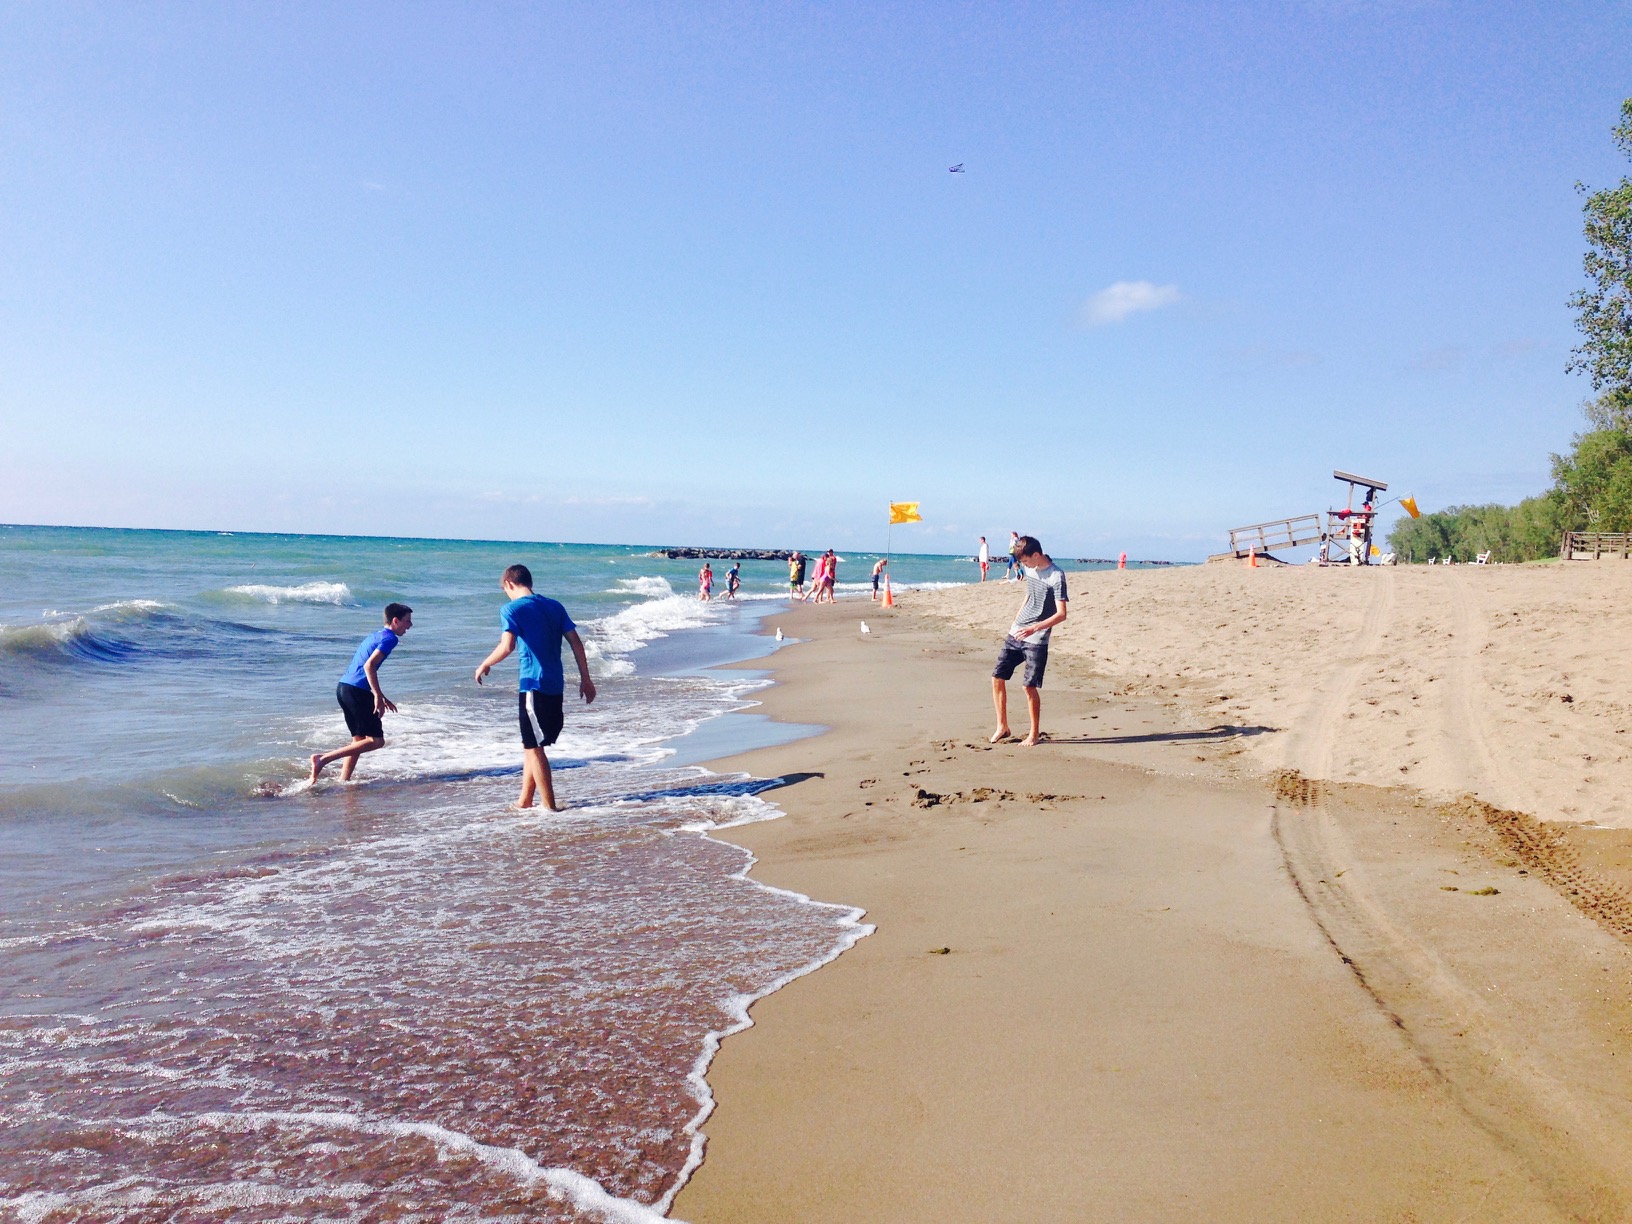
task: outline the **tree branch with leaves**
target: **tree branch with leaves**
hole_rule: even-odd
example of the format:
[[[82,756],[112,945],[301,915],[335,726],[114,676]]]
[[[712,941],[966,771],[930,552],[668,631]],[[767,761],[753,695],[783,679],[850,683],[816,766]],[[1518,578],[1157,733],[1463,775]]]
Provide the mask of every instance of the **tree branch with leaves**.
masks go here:
[[[1588,374],[1605,415],[1625,420],[1627,402],[1632,396],[1632,178],[1623,177],[1618,185],[1591,193],[1584,202],[1584,231],[1588,246],[1583,265],[1590,284],[1572,296],[1567,304],[1577,311],[1576,325],[1584,340],[1571,354],[1568,370]],[[1620,123],[1611,131],[1616,146],[1632,160],[1632,97],[1622,103]],[[1577,182],[1577,190],[1585,194],[1588,188]]]

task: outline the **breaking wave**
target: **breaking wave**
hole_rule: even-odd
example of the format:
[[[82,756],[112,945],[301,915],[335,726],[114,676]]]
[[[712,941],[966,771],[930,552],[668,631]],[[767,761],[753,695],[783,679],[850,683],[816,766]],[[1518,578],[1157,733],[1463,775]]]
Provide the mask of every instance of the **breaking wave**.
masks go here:
[[[289,603],[324,604],[339,606],[355,606],[356,602],[349,587],[344,582],[327,582],[315,581],[299,585],[287,586],[256,584],[244,584],[226,588],[220,595],[274,605]]]

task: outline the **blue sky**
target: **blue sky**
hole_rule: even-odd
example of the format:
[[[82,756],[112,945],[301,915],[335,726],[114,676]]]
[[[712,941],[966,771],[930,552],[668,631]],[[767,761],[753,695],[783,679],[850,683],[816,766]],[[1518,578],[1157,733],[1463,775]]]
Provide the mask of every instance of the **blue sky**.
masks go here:
[[[1028,530],[1058,555],[1205,556],[1229,527],[1330,505],[1333,467],[1379,476],[1428,507],[1522,497],[1546,487],[1549,452],[1568,446],[1588,386],[1563,370],[1575,333],[1564,300],[1582,283],[1579,180],[1598,186],[1629,172],[1607,135],[1632,87],[1632,4],[1305,3],[1245,5],[1,4],[0,22],[0,521],[668,543],[877,547],[888,499],[921,500],[926,518],[906,545],[941,552]]]

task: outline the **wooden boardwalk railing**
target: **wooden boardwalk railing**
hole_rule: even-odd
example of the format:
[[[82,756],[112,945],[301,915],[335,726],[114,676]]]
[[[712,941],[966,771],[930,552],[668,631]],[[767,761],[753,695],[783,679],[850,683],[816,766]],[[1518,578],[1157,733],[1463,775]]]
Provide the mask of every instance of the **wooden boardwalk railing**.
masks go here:
[[[1319,514],[1311,514],[1237,528],[1230,531],[1230,552],[1216,555],[1213,559],[1242,558],[1255,550],[1260,556],[1276,549],[1287,549],[1318,542],[1323,532]]]
[[[1620,532],[1564,532],[1560,553],[1561,559],[1570,560],[1584,559],[1598,560],[1604,557],[1632,559],[1632,533]]]

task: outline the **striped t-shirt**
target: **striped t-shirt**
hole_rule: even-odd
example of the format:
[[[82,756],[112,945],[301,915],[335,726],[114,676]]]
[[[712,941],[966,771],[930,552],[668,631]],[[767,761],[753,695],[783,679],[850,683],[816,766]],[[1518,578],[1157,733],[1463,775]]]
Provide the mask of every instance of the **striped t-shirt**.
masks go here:
[[[1065,573],[1051,562],[1041,569],[1023,569],[1026,586],[1026,598],[1010,630],[1011,635],[1025,627],[1053,617],[1061,604],[1069,602]],[[1052,626],[1021,640],[1029,643],[1046,644],[1052,631]]]

